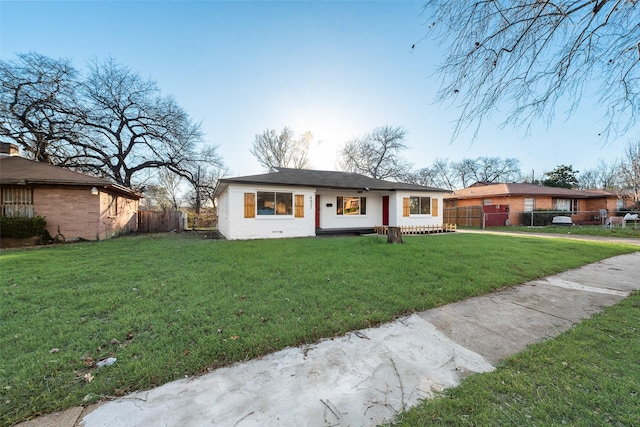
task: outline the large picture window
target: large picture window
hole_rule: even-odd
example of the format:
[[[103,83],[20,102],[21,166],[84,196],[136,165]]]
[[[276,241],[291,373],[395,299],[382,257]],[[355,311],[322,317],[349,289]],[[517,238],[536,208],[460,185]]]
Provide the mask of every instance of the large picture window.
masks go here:
[[[578,213],[578,199],[562,199],[558,198],[554,200],[554,209],[560,211],[568,211],[574,213]]]
[[[431,214],[431,197],[410,197],[410,215],[427,215]]]
[[[257,191],[257,215],[293,215],[293,194],[289,192],[265,192]]]
[[[366,215],[366,197],[354,197],[338,196],[336,206],[336,215]]]

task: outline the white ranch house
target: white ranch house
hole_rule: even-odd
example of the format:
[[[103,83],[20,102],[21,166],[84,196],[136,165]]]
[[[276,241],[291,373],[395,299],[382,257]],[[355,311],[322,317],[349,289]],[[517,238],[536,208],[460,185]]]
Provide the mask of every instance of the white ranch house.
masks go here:
[[[371,233],[376,226],[442,226],[443,210],[443,196],[450,191],[431,187],[373,179],[356,173],[278,168],[266,174],[220,179],[214,194],[217,200],[219,232],[228,239],[243,239],[303,237],[345,232]]]

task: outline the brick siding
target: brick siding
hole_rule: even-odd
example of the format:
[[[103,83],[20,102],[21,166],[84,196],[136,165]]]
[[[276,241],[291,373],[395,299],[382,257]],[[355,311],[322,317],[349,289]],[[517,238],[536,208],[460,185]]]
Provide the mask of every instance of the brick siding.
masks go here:
[[[100,240],[112,237],[118,233],[137,230],[136,218],[138,201],[118,196],[118,215],[114,217],[109,216],[109,209],[110,195],[102,191],[97,195],[91,193],[90,188],[86,187],[59,186],[35,187],[33,193],[34,214],[47,218],[47,229],[52,237],[60,236],[66,241],[79,239],[94,240]]]

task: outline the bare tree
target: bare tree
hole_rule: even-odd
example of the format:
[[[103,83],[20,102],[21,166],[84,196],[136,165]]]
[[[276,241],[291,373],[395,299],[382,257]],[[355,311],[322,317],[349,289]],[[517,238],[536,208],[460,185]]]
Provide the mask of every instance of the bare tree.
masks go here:
[[[82,122],[88,137],[76,145],[82,148],[84,155],[76,160],[75,167],[99,173],[122,185],[132,186],[134,175],[147,170],[166,168],[178,174],[186,169],[196,154],[195,147],[202,142],[203,137],[199,124],[193,123],[184,110],[170,97],[162,96],[155,82],[143,79],[126,67],[109,60],[94,63],[90,65],[90,74],[82,86]]]
[[[458,162],[452,162],[450,167],[454,171],[454,175],[456,179],[459,184],[460,188],[465,188],[474,183],[478,182],[475,178],[476,161],[473,159],[464,159]]]
[[[162,208],[165,209],[169,209],[178,210],[180,207],[181,183],[184,178],[168,169],[161,169],[158,174],[158,182],[162,187],[166,189],[166,193],[169,204],[168,208]]]
[[[424,167],[417,170],[409,172],[402,180],[405,182],[426,186],[447,189],[452,191],[455,189],[455,185],[453,181],[455,178],[455,174],[451,168],[450,162],[445,159],[436,159],[431,167]]]
[[[456,177],[452,168],[448,160],[446,159],[436,159],[433,164],[432,167],[437,173],[442,184],[442,187],[450,190],[454,190],[457,188],[456,181]]]
[[[0,62],[0,74],[2,81],[0,96],[0,138],[4,141],[16,142],[34,159],[92,173],[129,187],[136,186],[136,177],[148,176],[150,171],[167,169],[188,179],[195,163],[211,163],[221,166],[221,159],[215,155],[216,146],[203,146],[203,135],[199,124],[193,122],[173,98],[162,95],[155,82],[145,79],[111,59],[90,64],[87,75],[79,77],[68,61],[51,59],[38,54],[19,55],[17,62]]]
[[[521,180],[522,176],[518,159],[514,158],[484,157],[479,157],[474,162],[473,178],[474,178],[476,182],[488,182],[492,183],[499,182],[516,182]]]
[[[261,134],[256,135],[251,151],[261,165],[268,169],[275,167],[291,167],[297,169],[303,169],[309,165],[308,153],[310,141],[314,138],[310,132],[305,133],[297,139],[294,132],[286,126],[278,135],[276,130],[268,129]]]
[[[172,208],[172,202],[168,192],[167,188],[161,185],[153,184],[149,184],[151,185],[146,185],[143,192],[144,196],[141,205],[148,209],[155,209],[168,210]]]
[[[456,1],[428,0],[423,13],[429,16],[429,35],[438,38],[448,53],[438,72],[443,76],[443,85],[437,97],[442,101],[454,101],[463,107],[454,131],[454,138],[463,130],[475,126],[476,135],[484,119],[488,117],[499,107],[510,112],[504,124],[524,124],[528,127],[537,118],[553,119],[558,100],[566,96],[572,102],[569,114],[576,110],[583,96],[598,96],[606,125],[601,133],[606,138],[612,133],[624,133],[636,124],[640,106],[640,24],[640,5],[637,1],[619,0],[518,0],[506,2],[492,1]]]
[[[225,176],[228,172],[221,159],[213,149],[207,152],[201,153],[201,156],[198,160],[191,163],[191,167],[183,171],[181,175],[190,183],[191,187],[186,196],[196,215],[199,215],[201,207],[207,204],[214,205],[214,192],[219,179]]]
[[[578,186],[582,189],[600,189],[612,191],[620,190],[621,186],[621,182],[620,178],[621,174],[621,166],[619,160],[608,164],[605,160],[600,159],[596,167],[583,171],[578,177]]]
[[[640,207],[640,140],[633,142],[628,142],[625,146],[620,169],[623,188],[631,193],[637,207]]]
[[[439,179],[437,171],[432,168],[426,167],[410,172],[403,177],[402,181],[404,182],[416,184],[424,186],[435,187],[439,187]]]
[[[199,184],[200,198],[207,206],[215,206],[215,191],[218,181],[225,176],[228,175],[228,169],[220,167],[222,168],[211,168],[204,170],[200,177]]]
[[[341,149],[339,162],[340,166],[346,172],[355,172],[378,179],[401,179],[407,175],[411,168],[411,164],[399,156],[400,152],[407,148],[403,141],[407,133],[403,127],[382,126],[375,129],[367,135],[349,142]]]
[[[308,159],[309,146],[314,137],[310,131],[307,131],[300,137],[294,141],[294,147],[292,155],[292,162],[293,168],[299,169],[303,169],[309,166],[309,157]]]
[[[68,157],[74,153],[73,143],[80,138],[80,131],[72,107],[72,101],[76,95],[76,80],[77,73],[68,60],[55,60],[33,52],[19,55],[16,61],[0,61],[0,141],[18,143],[26,157],[43,162],[63,165]]]
[[[458,162],[451,162],[446,159],[436,159],[432,166],[423,168],[410,174],[410,182],[452,190],[466,187],[477,182],[491,183],[500,182],[518,182],[523,177],[519,167],[519,160],[514,158],[482,157],[474,159],[464,159]]]

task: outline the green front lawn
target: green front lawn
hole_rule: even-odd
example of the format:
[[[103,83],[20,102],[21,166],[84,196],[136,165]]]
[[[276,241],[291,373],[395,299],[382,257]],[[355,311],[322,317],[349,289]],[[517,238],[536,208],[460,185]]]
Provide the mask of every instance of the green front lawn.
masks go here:
[[[225,241],[197,238],[198,234],[130,236],[99,242],[0,252],[0,419],[4,426],[44,413],[156,386],[180,377],[198,374],[233,362],[254,358],[285,347],[308,343],[391,320],[395,317],[542,277],[612,256],[637,250],[634,246],[509,236],[458,234],[404,237],[404,245],[388,245],[383,237]],[[96,368],[95,363],[112,356],[118,360],[110,367]]]

